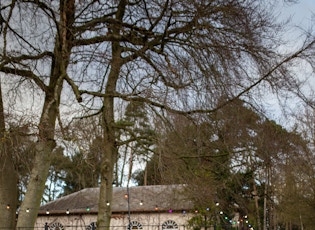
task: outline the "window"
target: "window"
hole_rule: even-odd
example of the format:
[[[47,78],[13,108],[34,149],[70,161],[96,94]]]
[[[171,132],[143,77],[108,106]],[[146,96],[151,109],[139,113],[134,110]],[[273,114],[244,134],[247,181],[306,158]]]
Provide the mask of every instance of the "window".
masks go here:
[[[86,230],[95,230],[96,228],[96,222],[93,222],[89,224],[86,228]]]
[[[138,230],[142,229],[142,225],[138,222],[136,221],[132,221],[132,223],[131,221],[129,225],[128,223],[127,230],[132,230],[133,229]]]
[[[62,224],[58,222],[54,222],[56,223],[51,224],[49,227],[50,230],[64,230],[64,228]]]
[[[178,226],[176,222],[172,220],[169,220],[165,221],[162,225],[162,230],[166,229],[170,230],[168,229],[178,229]]]

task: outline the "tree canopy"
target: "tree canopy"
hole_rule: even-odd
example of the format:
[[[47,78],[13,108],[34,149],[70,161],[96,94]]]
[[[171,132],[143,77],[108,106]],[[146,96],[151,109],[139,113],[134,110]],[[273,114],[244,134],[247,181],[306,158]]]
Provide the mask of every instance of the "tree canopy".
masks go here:
[[[310,206],[305,204],[306,200],[313,204],[313,199],[306,198],[310,191],[305,191],[308,183],[304,184],[313,173],[309,168],[313,168],[314,157],[309,150],[307,141],[294,131],[289,131],[255,111],[240,100],[226,106],[210,116],[204,122],[196,124],[184,117],[177,116],[171,119],[173,126],[166,128],[166,132],[160,135],[155,152],[147,166],[147,174],[140,170],[133,175],[137,184],[142,185],[145,177],[148,184],[173,184],[179,183],[186,184],[187,193],[197,208],[202,209],[201,218],[207,213],[206,208],[215,209],[215,203],[220,204],[219,210],[231,217],[235,211],[240,214],[240,219],[246,215],[257,226],[262,226],[264,220],[270,226],[284,226],[291,220],[291,225],[300,226],[297,210],[290,205],[299,203],[305,208]],[[312,226],[312,221],[308,219],[313,211],[309,210],[303,214],[303,226]],[[198,219],[191,223],[196,227]]]
[[[273,10],[272,1],[244,0],[192,0],[167,0],[133,1],[129,0],[109,1],[41,0],[37,1],[3,0],[0,4],[1,13],[0,18],[1,41],[3,45],[0,49],[0,67],[1,77],[9,88],[7,94],[17,93],[4,104],[17,113],[23,111],[20,116],[30,116],[29,131],[35,138],[35,155],[27,186],[27,190],[21,204],[16,227],[33,227],[54,155],[58,155],[58,149],[66,144],[80,146],[73,127],[80,127],[72,122],[77,119],[83,120],[95,116],[100,116],[89,141],[100,138],[98,161],[100,166],[98,174],[100,190],[99,209],[97,225],[99,229],[106,229],[110,225],[111,207],[106,205],[106,201],[111,201],[113,182],[118,181],[114,175],[124,142],[130,143],[128,152],[133,146],[138,151],[152,151],[152,139],[137,138],[137,142],[132,142],[134,133],[155,135],[148,123],[162,128],[161,122],[168,122],[168,115],[185,116],[199,124],[207,124],[203,121],[229,104],[240,99],[252,104],[260,99],[263,92],[273,92],[280,96],[295,96],[308,104],[312,104],[313,99],[306,97],[302,90],[303,81],[292,72],[292,66],[303,61],[314,67],[312,51],[314,47],[314,40],[312,36],[307,36],[303,44],[291,53],[280,52],[283,24],[278,22]],[[117,122],[122,120],[124,112],[134,106],[136,116],[136,107],[145,109],[149,119],[142,117],[136,121],[126,120],[135,124],[132,129],[128,129],[128,122]],[[217,153],[220,157],[218,162],[224,166],[230,165],[228,155],[230,148],[220,143]],[[218,132],[218,140],[224,142],[233,140],[226,131],[222,137]],[[204,155],[202,143],[197,142],[194,150]],[[239,133],[234,134],[246,139],[247,132]],[[220,173],[226,173],[225,167],[218,167]],[[140,133],[139,127],[146,129],[147,133]],[[85,151],[91,143],[86,142],[84,147]],[[231,143],[234,148],[241,143]],[[7,223],[3,221],[3,227],[7,227]],[[22,102],[18,103],[18,97]]]

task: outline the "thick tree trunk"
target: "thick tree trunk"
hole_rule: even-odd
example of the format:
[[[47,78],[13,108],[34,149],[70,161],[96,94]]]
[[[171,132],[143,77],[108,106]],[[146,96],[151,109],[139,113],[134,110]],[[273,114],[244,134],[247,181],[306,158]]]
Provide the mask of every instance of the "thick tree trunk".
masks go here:
[[[60,73],[59,68],[54,68],[49,87],[51,91],[47,93],[39,126],[39,130],[38,141],[35,148],[35,158],[29,181],[24,199],[19,210],[17,225],[18,230],[33,228],[37,218],[37,216],[49,171],[51,160],[51,154],[56,145],[54,139],[55,125],[59,104],[59,99],[62,87],[62,79],[58,73]]]
[[[105,155],[102,160],[101,177],[100,191],[99,198],[98,211],[99,209],[98,216],[97,225],[97,229],[109,229],[111,216],[111,202],[112,198],[113,182],[113,174],[114,166],[115,162],[113,158],[115,150],[111,149],[114,148],[113,143],[106,142],[106,147],[105,145],[104,151]],[[108,202],[110,205],[107,205]]]
[[[116,57],[118,58],[113,58],[113,67],[109,76],[106,92],[109,96],[105,96],[103,103],[103,118],[104,140],[104,150],[102,158],[101,175],[101,180],[99,200],[98,209],[98,216],[97,225],[98,229],[109,229],[110,224],[111,212],[111,205],[107,205],[107,202],[111,203],[112,197],[113,184],[114,170],[114,166],[117,160],[117,153],[116,138],[114,124],[114,98],[110,95],[114,92],[119,74],[120,70],[120,52]]]
[[[31,173],[30,180],[27,187],[27,192],[20,208],[18,218],[17,227],[19,230],[24,229],[28,229],[34,227],[41,201],[42,195],[44,191],[45,187],[45,183],[48,175],[50,164],[50,157],[51,153],[55,146],[55,142],[51,140],[52,141],[42,141],[38,143],[36,147],[36,155],[34,165]]]
[[[107,202],[111,203],[112,199],[113,182],[114,166],[117,160],[117,152],[115,127],[114,110],[114,99],[113,94],[115,93],[117,81],[119,77],[121,66],[122,66],[121,49],[119,42],[112,42],[112,53],[111,70],[109,74],[108,79],[105,90],[105,95],[103,101],[103,119],[104,141],[104,150],[102,158],[101,175],[101,182],[98,209],[97,230],[104,229],[109,230],[110,226],[111,212],[111,205],[107,205]],[[122,21],[126,5],[126,1],[124,0],[119,1],[118,9],[116,15],[116,20]],[[119,24],[112,26],[112,33],[115,35],[119,35],[121,29]]]
[[[63,80],[66,74],[73,42],[72,23],[74,22],[75,0],[60,0],[60,22],[56,39],[54,54],[54,60],[52,64],[50,80],[47,90],[42,114],[39,126],[39,133],[38,142],[36,146],[36,153],[34,165],[30,176],[30,180],[28,185],[26,194],[20,209],[17,223],[17,227],[19,230],[33,228],[36,221],[37,216],[49,171],[51,155],[56,144],[54,140],[55,130],[55,124],[58,113],[61,93],[63,85]]]
[[[15,225],[17,200],[17,176],[12,159],[12,155],[8,152],[4,146],[5,144],[2,143],[0,153],[0,202],[1,206],[0,223],[0,229],[14,229]]]
[[[1,213],[0,216],[0,229],[14,229],[15,227],[16,214],[17,200],[17,193],[18,195],[17,186],[17,182],[18,180],[16,171],[14,165],[12,153],[9,143],[12,141],[6,139],[5,132],[5,122],[3,104],[2,99],[1,84],[0,86],[0,136],[1,140],[0,145],[0,206]]]

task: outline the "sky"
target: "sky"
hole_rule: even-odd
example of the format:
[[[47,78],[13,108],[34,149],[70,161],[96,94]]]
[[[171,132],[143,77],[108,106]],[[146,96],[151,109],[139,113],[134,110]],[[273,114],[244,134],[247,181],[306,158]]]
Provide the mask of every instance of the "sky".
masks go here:
[[[306,36],[300,36],[306,31],[311,32],[312,36],[315,37],[315,0],[290,0],[291,2],[295,1],[298,3],[289,3],[288,4],[289,0],[281,0],[276,2],[278,8],[275,8],[277,13],[279,16],[279,21],[283,21],[289,18],[291,19],[287,27],[288,31],[284,35],[284,39],[289,42],[283,46],[285,53],[292,53],[296,51],[302,44]],[[293,116],[291,122],[288,122],[288,117],[284,116],[275,95],[269,94],[264,97],[263,99],[265,103],[264,107],[265,107],[267,115],[269,118],[274,120],[278,123],[288,128],[293,125],[294,121]],[[301,70],[297,70],[296,74],[300,74],[302,78],[306,76],[311,80],[312,78],[313,80],[310,84],[314,90],[315,88],[315,76],[311,72],[310,67],[306,68],[303,66]],[[295,103],[295,101],[290,101],[288,106],[286,105],[289,111],[299,111],[304,108],[302,103]]]
[[[315,0],[295,0],[298,2],[295,4],[291,3],[287,3],[288,0],[284,0],[284,2],[279,1],[279,5],[282,9],[281,15],[285,17],[287,17],[291,16],[292,18],[292,25],[295,26],[301,26],[308,29],[313,25],[314,28],[315,20]]]

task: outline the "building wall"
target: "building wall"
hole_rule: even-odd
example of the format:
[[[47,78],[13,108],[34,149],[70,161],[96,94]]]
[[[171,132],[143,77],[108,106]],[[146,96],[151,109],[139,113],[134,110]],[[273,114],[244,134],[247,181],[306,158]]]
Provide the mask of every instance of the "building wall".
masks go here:
[[[170,213],[154,212],[156,213],[140,214],[130,214],[130,220],[134,229],[152,230],[163,229],[171,229],[172,224],[176,228],[181,230],[186,228],[187,222],[191,217],[191,214],[174,213]],[[58,229],[53,227],[55,227],[61,224],[60,229],[78,229],[78,230],[89,229],[89,225],[97,220],[97,215],[90,214],[88,215],[72,215],[72,214],[61,216],[56,216],[49,214],[43,216],[39,216],[35,225],[36,229],[44,228],[46,222],[51,228],[49,229]],[[116,214],[112,216],[111,223],[111,229],[116,230],[125,230],[129,223],[129,219],[127,214],[122,214],[120,215]]]

